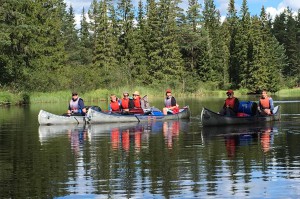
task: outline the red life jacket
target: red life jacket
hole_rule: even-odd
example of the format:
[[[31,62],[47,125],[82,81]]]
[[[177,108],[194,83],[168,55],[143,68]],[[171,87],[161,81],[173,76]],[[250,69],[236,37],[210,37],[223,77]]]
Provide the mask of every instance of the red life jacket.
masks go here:
[[[230,108],[234,109],[235,101],[235,97],[231,97],[233,98],[227,98],[225,101],[225,106],[229,106]]]
[[[122,109],[128,109],[129,107],[129,98],[125,98],[127,99],[123,98],[121,104]]]
[[[267,98],[260,98],[260,104],[263,109],[269,109],[270,108],[270,104],[269,97],[265,97]]]
[[[139,97],[135,99],[133,99],[135,109],[136,108],[141,108],[141,104],[140,99],[142,98]]]
[[[112,102],[111,100],[110,105],[110,107],[113,112],[116,111],[120,111],[119,102],[118,101]]]

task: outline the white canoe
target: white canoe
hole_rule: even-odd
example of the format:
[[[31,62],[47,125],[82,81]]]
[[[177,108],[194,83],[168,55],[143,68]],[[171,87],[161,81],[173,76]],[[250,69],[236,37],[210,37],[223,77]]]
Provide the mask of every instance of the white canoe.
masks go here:
[[[65,124],[85,124],[86,122],[86,117],[84,116],[66,116],[58,115],[42,110],[41,109],[38,115],[38,121],[40,125],[48,125]]]

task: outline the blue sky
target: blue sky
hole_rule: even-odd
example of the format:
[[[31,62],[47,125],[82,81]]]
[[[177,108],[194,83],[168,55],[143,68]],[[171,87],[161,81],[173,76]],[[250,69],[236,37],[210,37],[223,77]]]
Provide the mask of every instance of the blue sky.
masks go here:
[[[251,15],[259,15],[262,6],[264,6],[268,14],[269,13],[273,18],[276,14],[280,13],[287,7],[291,8],[292,10],[296,12],[300,7],[300,0],[248,0],[248,5]],[[72,5],[76,13],[76,21],[79,22],[80,20],[80,14],[84,6],[87,11],[92,1],[93,0],[64,0],[67,4],[68,5]],[[218,10],[220,10],[222,16],[225,17],[227,13],[228,4],[229,0],[214,0],[215,4]],[[236,0],[235,3],[236,8],[238,12],[239,12],[242,2],[242,0]],[[188,4],[188,0],[182,0],[181,8],[187,8]],[[140,0],[132,0],[133,4],[137,9],[137,2]],[[199,0],[199,4],[203,5],[203,0]],[[147,0],[143,0],[144,2]]]

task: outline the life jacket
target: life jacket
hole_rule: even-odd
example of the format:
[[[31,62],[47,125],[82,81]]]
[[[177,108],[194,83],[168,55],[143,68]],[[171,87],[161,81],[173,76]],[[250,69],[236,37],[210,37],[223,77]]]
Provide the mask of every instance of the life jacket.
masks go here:
[[[263,109],[269,109],[270,108],[270,104],[269,97],[265,97],[267,98],[260,98],[260,104]]]
[[[79,106],[79,100],[82,99],[78,97],[76,101],[74,101],[71,99],[69,104],[72,112],[75,113],[81,113],[82,111],[82,107]]]
[[[165,107],[167,108],[172,107],[172,98],[175,98],[172,96],[165,98]],[[172,113],[175,114],[179,112],[179,107],[174,108],[172,109]]]
[[[165,107],[167,107],[167,108],[172,106],[171,102],[173,97],[171,95],[170,97],[166,97],[165,100]]]
[[[129,98],[125,98],[127,99],[123,98],[121,104],[122,109],[128,109],[129,107]]]
[[[229,106],[230,108],[234,109],[235,101],[235,97],[231,97],[233,98],[227,98],[225,101],[225,106]]]
[[[137,99],[133,99],[135,109],[136,108],[141,108],[141,100],[140,102],[141,97],[140,99],[139,95]]]
[[[114,101],[116,102],[111,101],[110,103],[110,107],[113,112],[116,111],[120,111],[120,106],[119,101]]]

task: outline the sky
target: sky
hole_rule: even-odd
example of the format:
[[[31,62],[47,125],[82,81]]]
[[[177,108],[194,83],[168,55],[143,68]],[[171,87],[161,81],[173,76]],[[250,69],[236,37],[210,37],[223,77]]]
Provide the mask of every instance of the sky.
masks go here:
[[[284,9],[288,7],[294,11],[295,12],[297,12],[300,7],[300,0],[247,0],[248,5],[250,14],[253,15],[259,15],[262,7],[263,6],[265,7],[267,14],[268,12],[273,19],[277,14],[281,13]],[[75,11],[75,19],[78,25],[81,18],[82,7],[83,8],[84,7],[86,11],[87,11],[91,4],[92,0],[64,0],[67,4],[68,6],[72,5],[72,6]],[[225,18],[227,11],[229,0],[214,0],[217,9],[220,11],[222,18]],[[239,13],[242,2],[242,0],[235,0],[235,6],[237,10],[238,14]],[[188,7],[188,0],[182,0],[182,2],[180,6],[185,9]],[[139,0],[132,0],[132,2],[135,8],[137,8],[137,5]],[[199,2],[203,7],[203,0],[199,0]],[[143,0],[144,3],[147,0]]]

